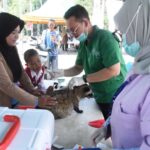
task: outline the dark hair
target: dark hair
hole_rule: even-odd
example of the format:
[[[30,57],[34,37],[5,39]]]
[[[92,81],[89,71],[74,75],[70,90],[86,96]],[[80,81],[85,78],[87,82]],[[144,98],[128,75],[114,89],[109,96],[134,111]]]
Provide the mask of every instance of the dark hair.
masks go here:
[[[32,57],[38,55],[38,52],[36,50],[32,49],[27,49],[29,50],[25,51],[24,55],[24,59],[27,64],[31,58]]]
[[[76,5],[74,6],[73,6],[66,11],[64,15],[65,20],[66,19],[69,19],[70,17],[74,17],[79,20],[82,21],[82,19],[87,18],[89,20],[90,20],[89,17],[87,10],[82,6],[80,5]]]
[[[0,14],[0,51],[2,54],[13,75],[13,81],[16,82],[20,79],[22,72],[22,66],[17,50],[18,49],[14,46],[9,46],[6,41],[6,38],[19,24],[20,28],[20,32],[23,29],[24,25],[24,21],[17,17],[13,15],[8,13],[3,12],[1,13]]]
[[[55,23],[54,29],[57,29],[57,27],[55,19],[50,18],[48,22],[50,22],[51,21]]]
[[[25,23],[25,22],[19,18],[13,15],[8,13],[3,12],[1,13],[0,14],[0,43],[4,41],[7,36],[19,25],[20,27],[20,33],[23,28]]]
[[[55,22],[55,19],[50,18],[49,21]]]

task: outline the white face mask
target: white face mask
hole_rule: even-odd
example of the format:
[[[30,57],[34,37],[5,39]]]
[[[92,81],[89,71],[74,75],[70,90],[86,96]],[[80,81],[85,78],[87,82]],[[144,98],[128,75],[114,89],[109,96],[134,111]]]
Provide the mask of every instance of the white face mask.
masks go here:
[[[127,53],[128,54],[133,57],[135,57],[137,55],[141,48],[139,43],[136,38],[137,29],[138,17],[139,12],[142,5],[143,4],[140,4],[137,10],[130,23],[127,29],[125,34],[123,34],[122,43],[122,45]],[[135,33],[135,38],[133,43],[129,45],[128,44],[126,38],[127,40],[126,36],[135,18],[136,18],[136,22]]]

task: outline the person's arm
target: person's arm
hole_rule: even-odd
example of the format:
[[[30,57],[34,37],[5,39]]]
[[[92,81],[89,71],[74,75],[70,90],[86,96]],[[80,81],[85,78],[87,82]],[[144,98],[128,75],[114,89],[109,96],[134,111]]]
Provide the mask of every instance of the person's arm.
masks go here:
[[[139,115],[141,123],[140,124],[141,128],[140,126],[142,138],[143,139],[139,150],[146,150],[150,149],[150,88],[148,92],[147,90],[147,95],[145,95],[147,96],[143,95],[143,102],[141,103],[142,107],[141,109],[139,108],[141,111]]]
[[[29,92],[32,93],[33,90],[35,89],[29,77],[25,71],[26,70],[22,70],[22,74],[20,80],[18,81],[22,84],[20,85],[24,87],[22,88]]]
[[[62,39],[61,38],[60,34],[58,33],[56,33],[56,35],[55,39],[56,37],[55,41],[56,45],[59,45]]]
[[[118,42],[116,41],[111,33],[108,33],[106,32],[107,35],[106,36],[101,42],[103,43],[102,47],[100,51],[101,59],[103,60],[101,60],[104,67],[104,68],[94,73],[90,74],[89,73],[86,77],[87,82],[91,83],[104,81],[110,79],[110,78],[118,76],[120,74],[121,66],[120,62],[121,60],[121,51],[119,47]]]
[[[85,54],[83,54],[83,50],[79,49],[81,48],[79,47],[76,60],[75,63],[76,64],[72,67],[68,69],[65,69],[64,71],[64,75],[67,77],[71,76],[75,76],[79,74],[83,71],[83,62],[82,58],[83,60],[82,56]]]
[[[79,65],[74,65],[74,66],[68,69],[65,69],[64,72],[64,76],[68,77],[75,76],[79,74],[83,71],[83,67]]]
[[[103,68],[105,69],[100,70],[97,72],[90,74],[89,73],[86,77],[87,82],[91,83],[104,81],[116,76],[120,74],[120,63],[116,63],[118,64],[115,64],[108,68]]]
[[[0,89],[4,94],[9,96],[9,97],[17,99],[20,103],[22,105],[26,105],[41,108],[46,108],[50,109],[49,108],[57,103],[58,102],[54,100],[56,99],[49,97],[51,96],[45,96],[37,97],[33,95],[30,94],[19,87],[14,83],[11,80],[7,73],[3,64],[1,60],[0,61],[0,71],[1,69],[0,76]]]
[[[1,60],[0,62],[0,71],[1,69],[0,74],[0,89],[2,92],[10,97],[14,98],[22,102],[24,102],[28,105],[30,105],[34,106],[36,101],[39,98],[37,97],[32,95],[25,91],[19,87],[14,83],[13,83],[8,75],[2,62]]]
[[[53,74],[54,78],[63,77],[63,76],[68,77],[76,76],[76,75],[80,74],[83,70],[82,62],[82,58],[80,54],[81,54],[81,50],[80,53],[78,48],[78,50],[77,58],[75,64],[75,65],[67,69],[59,69],[55,71],[54,72]]]
[[[60,69],[53,72],[49,72],[51,76],[51,78],[65,77],[63,76],[67,77],[70,77],[75,76],[79,74],[83,71],[83,67],[79,65],[76,65],[68,69]]]

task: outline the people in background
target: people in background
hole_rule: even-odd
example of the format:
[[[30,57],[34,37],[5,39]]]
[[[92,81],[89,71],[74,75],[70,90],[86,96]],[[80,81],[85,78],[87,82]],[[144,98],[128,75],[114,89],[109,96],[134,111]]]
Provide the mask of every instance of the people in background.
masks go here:
[[[85,75],[82,77],[77,77],[73,80],[80,81],[84,81],[89,83],[92,89],[97,103],[105,119],[108,117],[112,107],[112,98],[117,89],[121,85],[125,78],[126,74],[126,69],[119,45],[112,33],[106,30],[99,29],[97,26],[92,26],[89,17],[87,10],[83,7],[79,5],[76,5],[67,10],[64,16],[66,20],[67,29],[69,33],[74,37],[80,41],[80,43],[77,56],[76,61],[74,66],[68,69],[62,70],[61,69],[55,72],[55,77],[66,76],[74,76],[80,74],[84,69]]]
[[[150,21],[149,16],[150,4],[150,0],[125,0],[124,4],[115,17],[115,21],[117,29],[121,32],[123,36],[123,40],[122,44],[126,52],[131,56],[135,58],[135,60],[131,71],[130,71],[126,80],[122,86],[122,90],[119,91],[117,96],[114,102],[112,112],[110,119],[110,123],[112,132],[112,142],[114,150],[150,150]],[[95,143],[97,143],[104,138],[107,129],[107,125],[106,125],[96,131],[92,136]]]
[[[48,58],[49,62],[48,68],[52,70],[53,71],[58,69],[58,51],[59,35],[57,31],[56,33],[56,24],[54,19],[50,19],[48,22],[48,29],[44,30],[42,34],[42,44],[44,48],[44,49],[48,51],[48,56],[49,54]]]
[[[21,63],[16,46],[16,43],[19,37],[19,33],[20,33],[24,26],[24,22],[22,20],[15,16],[8,13],[6,13],[2,12],[1,14],[0,12],[0,71],[0,106],[4,106],[11,107],[11,101],[12,99],[16,99],[21,104],[29,105],[35,107],[48,108],[53,105],[55,105],[56,102],[50,97],[41,96],[39,92],[35,89],[27,75],[24,70]],[[23,86],[24,90],[17,86],[16,83],[19,81]]]
[[[65,27],[62,29],[62,32],[61,37],[62,35],[61,46],[63,51],[67,51],[68,49],[68,37]]]
[[[67,51],[68,49],[68,37],[67,33],[63,35],[61,43],[62,45],[62,49],[63,51]]]

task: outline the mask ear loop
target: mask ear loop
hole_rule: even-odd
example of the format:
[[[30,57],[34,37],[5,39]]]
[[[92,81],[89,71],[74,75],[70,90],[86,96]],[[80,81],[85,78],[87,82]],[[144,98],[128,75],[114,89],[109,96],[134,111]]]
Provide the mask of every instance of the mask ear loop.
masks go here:
[[[131,25],[133,22],[135,18],[139,12],[140,8],[141,8],[142,4],[139,5],[137,10],[130,23],[128,26],[126,31],[125,34],[127,34],[127,31],[128,33],[130,26],[131,28]]]
[[[139,6],[136,14],[137,14],[136,20],[135,33],[135,43],[137,41],[136,36],[137,31],[138,19],[140,9],[142,5],[141,3]]]

